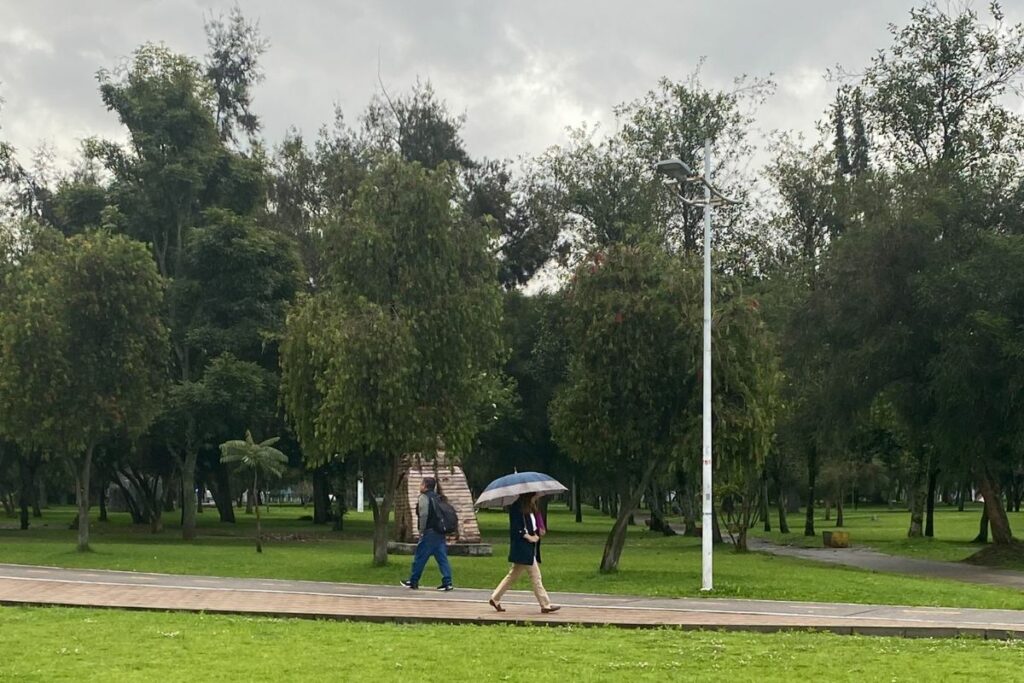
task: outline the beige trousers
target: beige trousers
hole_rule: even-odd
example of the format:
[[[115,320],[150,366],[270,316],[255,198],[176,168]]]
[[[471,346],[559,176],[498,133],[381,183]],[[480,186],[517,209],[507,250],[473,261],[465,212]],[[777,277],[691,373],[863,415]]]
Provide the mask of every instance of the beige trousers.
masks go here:
[[[499,604],[502,597],[515,581],[525,572],[529,573],[533,592],[542,608],[551,608],[551,602],[542,582],[542,578],[539,565],[535,562],[530,565],[517,564],[513,563],[508,573],[491,595],[491,600]]]

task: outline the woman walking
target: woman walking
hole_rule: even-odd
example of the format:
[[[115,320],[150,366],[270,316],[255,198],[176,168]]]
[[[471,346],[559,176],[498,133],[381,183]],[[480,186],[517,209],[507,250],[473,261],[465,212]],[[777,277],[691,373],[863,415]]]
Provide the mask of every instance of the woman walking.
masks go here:
[[[509,506],[510,538],[510,550],[508,559],[512,564],[510,570],[491,595],[489,602],[492,607],[499,612],[505,611],[501,604],[501,597],[524,571],[529,574],[533,591],[540,605],[542,614],[557,611],[561,607],[552,605],[543,584],[540,569],[541,558],[540,547],[541,536],[545,533],[539,521],[541,518],[536,503],[539,494],[534,493],[521,494],[517,501]]]

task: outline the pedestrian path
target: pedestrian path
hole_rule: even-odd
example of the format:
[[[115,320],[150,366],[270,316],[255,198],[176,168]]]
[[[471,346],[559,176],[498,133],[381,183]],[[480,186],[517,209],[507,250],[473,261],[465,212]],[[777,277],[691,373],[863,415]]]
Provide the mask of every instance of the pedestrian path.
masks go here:
[[[858,568],[868,570],[922,576],[1024,590],[1024,572],[988,568],[957,562],[926,560],[888,554],[864,548],[811,548],[783,545],[755,537],[748,537],[748,548],[754,551]]]
[[[674,599],[553,592],[551,598],[563,608],[558,612],[542,615],[530,592],[510,591],[502,602],[508,611],[498,614],[487,604],[488,590],[458,588],[448,593],[388,586],[263,579],[247,579],[76,569],[0,564],[0,604],[83,606],[390,622],[480,624],[604,625],[639,628],[666,627],[693,629],[759,631],[814,630],[846,634],[943,637],[966,635],[988,638],[1024,638],[1024,611],[910,607],[877,605],[690,598]]]

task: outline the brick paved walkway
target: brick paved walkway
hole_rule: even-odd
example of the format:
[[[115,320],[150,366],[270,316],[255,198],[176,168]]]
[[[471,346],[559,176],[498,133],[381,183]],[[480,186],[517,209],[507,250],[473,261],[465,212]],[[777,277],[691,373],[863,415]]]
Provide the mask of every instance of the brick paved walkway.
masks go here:
[[[505,596],[506,613],[495,613],[487,603],[488,590],[460,589],[447,593],[408,590],[400,587],[319,582],[170,575],[98,570],[81,570],[0,564],[0,604],[87,606],[395,622],[492,623],[606,625],[643,628],[669,626],[691,629],[720,629],[770,632],[784,630],[818,630],[849,634],[945,637],[967,635],[989,638],[1024,638],[1024,611],[959,609],[722,599],[666,599],[586,594],[556,593],[551,597],[564,608],[555,614],[541,615],[531,594],[515,590]]]

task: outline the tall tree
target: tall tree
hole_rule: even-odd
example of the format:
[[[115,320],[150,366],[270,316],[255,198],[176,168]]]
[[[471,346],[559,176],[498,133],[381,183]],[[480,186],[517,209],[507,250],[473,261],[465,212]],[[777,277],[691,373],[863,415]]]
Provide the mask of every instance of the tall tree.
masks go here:
[[[0,309],[0,396],[0,422],[2,430],[26,449],[45,448],[70,458],[75,464],[79,516],[78,549],[88,550],[90,477],[94,449],[103,439],[120,432],[135,436],[146,429],[158,410],[165,378],[167,335],[161,316],[163,284],[145,247],[122,237],[93,233],[73,237],[52,251],[35,251],[5,282],[4,308]]]
[[[221,140],[216,120],[214,91],[198,62],[159,46],[145,45],[136,50],[123,73],[99,72],[101,98],[110,110],[115,111],[130,134],[128,145],[92,140],[88,145],[89,154],[102,161],[113,177],[110,193],[113,208],[105,213],[110,224],[150,245],[159,271],[168,281],[167,314],[170,330],[172,354],[171,372],[175,385],[163,424],[180,420],[180,429],[169,432],[168,446],[180,469],[182,485],[182,531],[184,539],[194,539],[197,506],[195,472],[203,437],[199,401],[195,410],[184,410],[212,356],[197,340],[194,315],[202,309],[202,297],[223,297],[223,293],[198,287],[189,270],[194,260],[189,252],[195,230],[200,226],[221,221],[226,212],[243,216],[252,215],[265,199],[260,159],[229,150]]]
[[[692,411],[698,388],[696,366],[699,348],[699,273],[694,269],[684,269],[656,246],[616,246],[597,252],[577,268],[568,296],[567,320],[570,357],[567,380],[552,403],[552,427],[557,442],[573,459],[585,464],[589,470],[608,473],[616,483],[620,506],[606,543],[600,566],[602,572],[616,571],[624,545],[627,523],[653,477],[666,469],[692,422]]]
[[[410,453],[431,454],[440,447],[458,456],[467,452],[481,426],[482,407],[491,404],[498,388],[502,347],[500,337],[501,301],[486,232],[453,202],[456,179],[447,165],[435,171],[390,156],[371,171],[345,219],[328,236],[333,264],[328,289],[303,301],[290,316],[282,355],[285,406],[307,457],[325,463],[336,454],[360,456],[375,478],[384,503],[375,505],[374,563],[387,563],[387,526],[396,490],[400,457]]]

